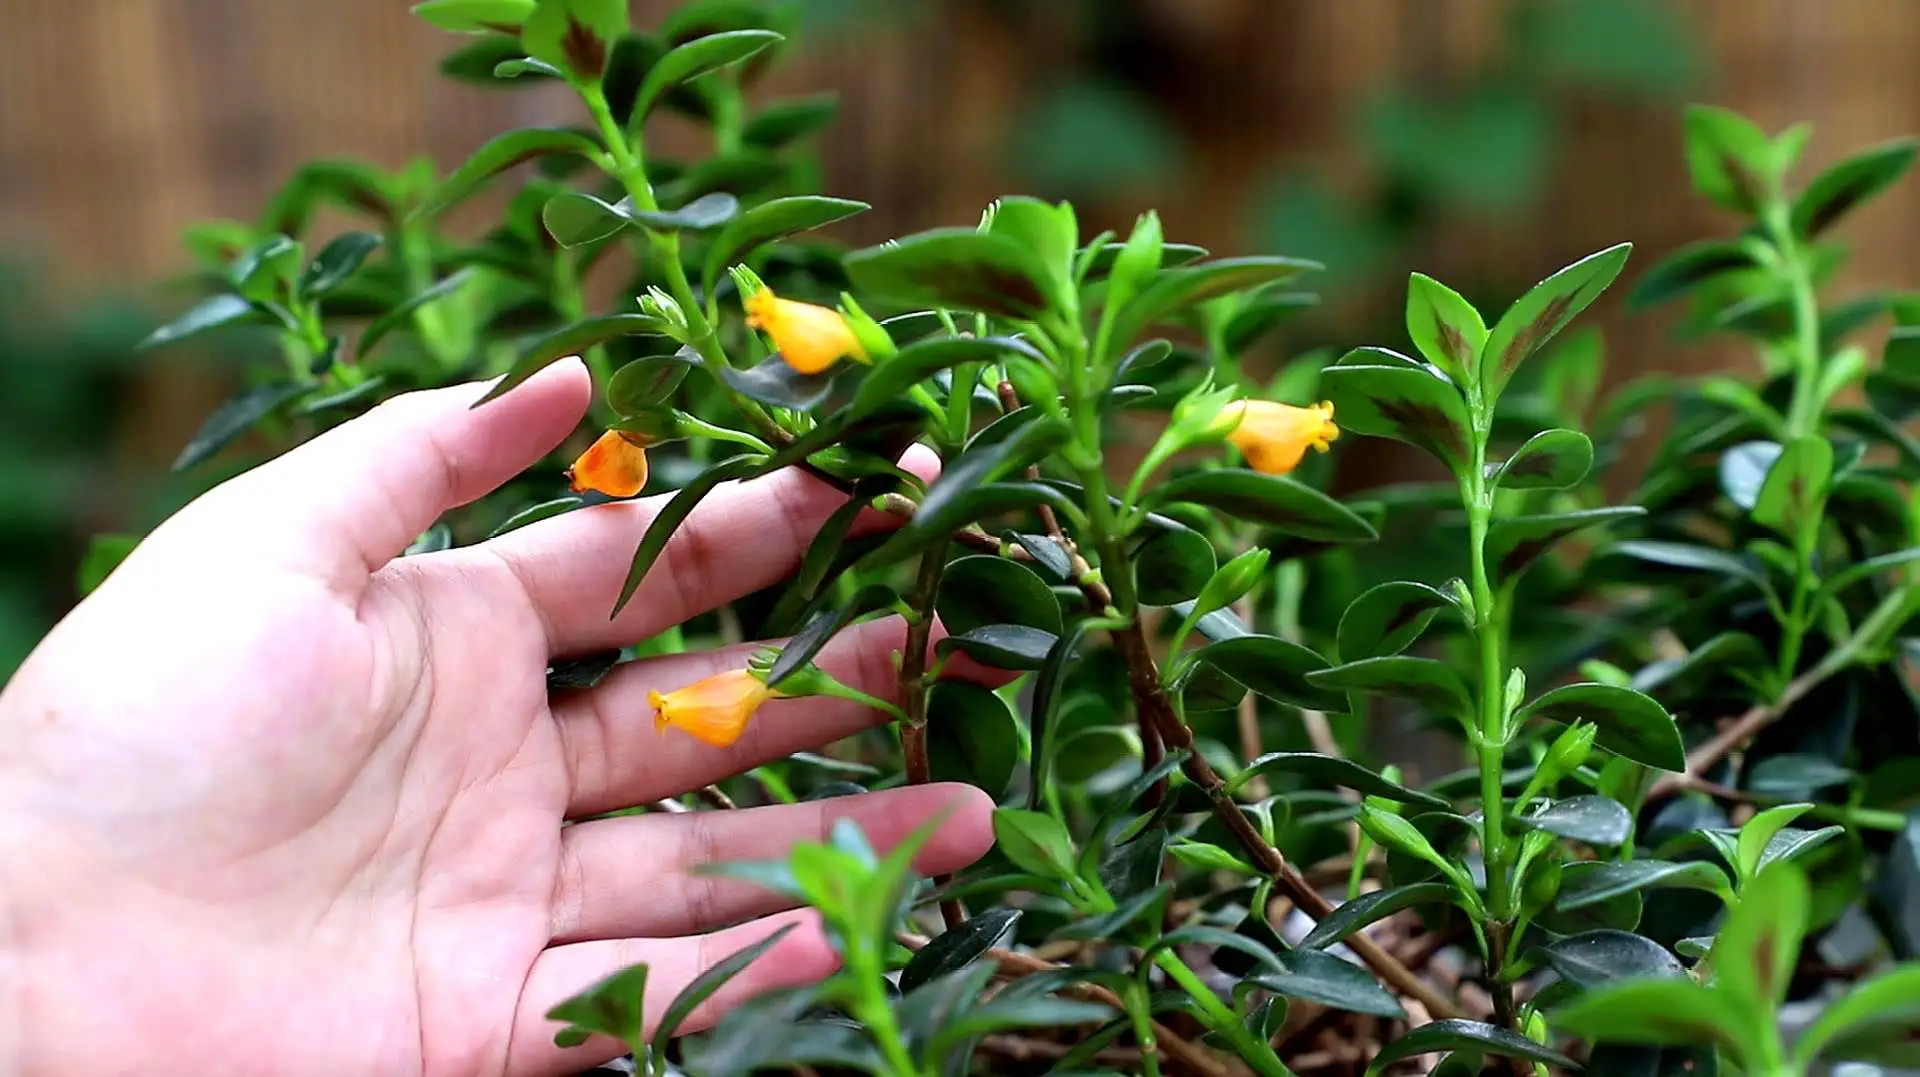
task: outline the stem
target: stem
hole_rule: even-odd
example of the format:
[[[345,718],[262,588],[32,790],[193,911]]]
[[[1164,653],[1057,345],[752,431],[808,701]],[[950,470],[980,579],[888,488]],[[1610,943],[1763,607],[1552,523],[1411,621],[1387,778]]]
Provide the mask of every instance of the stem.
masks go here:
[[[434,284],[430,252],[424,243],[417,227],[404,223],[395,227],[392,240],[397,248],[406,276],[408,294],[416,295]],[[415,330],[429,353],[442,370],[451,367],[457,357],[447,339],[447,326],[440,310],[436,309],[437,300],[417,307],[412,314]]]
[[[1786,431],[1789,438],[1814,434],[1818,428],[1819,404],[1816,395],[1821,354],[1818,311],[1815,290],[1804,254],[1792,231],[1787,204],[1784,199],[1774,199],[1764,212],[1762,222],[1779,256],[1792,303],[1795,332],[1792,355],[1794,384]]]
[[[1162,969],[1196,1001],[1212,1031],[1233,1043],[1244,1060],[1258,1073],[1268,1077],[1292,1077],[1292,1073],[1264,1039],[1253,1036],[1235,1012],[1224,1004],[1214,992],[1183,962],[1169,951],[1161,951],[1156,957],[1155,964]]]
[[[926,658],[934,615],[934,605],[944,569],[948,542],[939,541],[923,552],[911,604],[915,616],[909,621],[899,679],[905,717],[901,732],[908,782],[917,785],[930,783],[931,779],[926,730],[929,687],[926,671]],[[947,898],[941,902],[942,917],[949,929],[958,927],[966,921],[966,912],[957,899]],[[949,884],[949,876],[936,876],[933,883],[940,888]]]
[[[1160,1073],[1158,1044],[1149,1006],[1149,1000],[1141,990],[1129,991],[1125,999],[1127,1013],[1131,1021],[1140,1051],[1144,1077],[1159,1077]]]
[[[854,970],[858,995],[852,1004],[857,1016],[881,1051],[895,1077],[919,1077],[920,1071],[905,1046],[884,986],[886,982],[868,959],[868,955],[862,953]]]

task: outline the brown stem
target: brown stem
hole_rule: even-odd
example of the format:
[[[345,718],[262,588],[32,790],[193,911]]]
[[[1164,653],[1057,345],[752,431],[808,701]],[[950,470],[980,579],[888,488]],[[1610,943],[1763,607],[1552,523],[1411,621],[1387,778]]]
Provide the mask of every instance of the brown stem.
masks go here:
[[[1700,775],[1768,726],[1837,670],[1819,666],[1791,682],[1778,699],[1768,704],[1756,704],[1726,727],[1688,753],[1684,771],[1679,774],[1665,774],[1653,784],[1646,798],[1649,802],[1665,798],[1700,781]]]
[[[697,798],[708,804],[712,808],[723,810],[734,810],[738,805],[723,791],[715,785],[708,785],[696,791]]]
[[[910,784],[928,784],[931,780],[926,730],[929,687],[926,676],[926,661],[934,615],[935,602],[945,563],[947,542],[937,542],[922,553],[920,568],[911,602],[915,616],[908,628],[899,676],[903,710],[906,717],[901,730],[907,777]],[[940,904],[943,919],[949,929],[959,927],[967,918],[965,909],[956,898],[945,898]],[[934,878],[935,886],[947,886],[951,878],[943,875]]]

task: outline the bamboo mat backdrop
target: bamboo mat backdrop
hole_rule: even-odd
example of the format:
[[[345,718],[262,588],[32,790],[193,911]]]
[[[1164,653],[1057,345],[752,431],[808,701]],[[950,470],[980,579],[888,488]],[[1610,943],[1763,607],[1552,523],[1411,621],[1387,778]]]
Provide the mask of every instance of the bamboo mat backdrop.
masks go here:
[[[351,155],[389,166],[428,152],[446,169],[491,135],[512,126],[577,121],[561,93],[485,90],[443,80],[434,64],[460,40],[412,19],[403,0],[0,0],[0,249],[33,249],[65,291],[144,286],[185,265],[178,230],[205,216],[251,217],[292,168],[310,156]],[[1128,10],[1150,33],[1137,75],[1187,154],[1171,179],[1082,205],[1087,226],[1124,228],[1139,208],[1158,206],[1172,235],[1229,254],[1273,250],[1249,230],[1266,175],[1277,163],[1307,166],[1338,191],[1369,182],[1345,117],[1382,84],[1443,87],[1497,54],[1508,4],[1499,0],[1146,0],[1092,4],[897,0],[893,18],[807,40],[758,93],[838,91],[843,112],[822,143],[829,191],[876,205],[839,234],[861,243],[936,224],[970,223],[990,197],[1017,189],[1002,143],[1021,109],[1055,72],[1079,64],[1086,34],[1065,12]],[[1678,101],[1575,100],[1565,110],[1543,200],[1519,213],[1443,220],[1374,283],[1339,299],[1369,318],[1373,334],[1399,302],[1407,270],[1503,281],[1509,292],[1582,255],[1623,239],[1636,242],[1635,270],[1683,242],[1729,228],[1728,219],[1688,194],[1680,150]],[[1920,131],[1920,3],[1871,0],[1674,0],[1712,76],[1688,95],[1737,108],[1771,130],[1805,119],[1817,126],[1802,174],[1877,140]],[[1920,184],[1912,178],[1845,226],[1857,254],[1842,286],[1913,287]],[[223,388],[171,370],[155,380],[127,450],[135,461],[162,464]],[[1727,356],[1668,343],[1666,317],[1622,317],[1618,287],[1593,314],[1608,336],[1611,380],[1647,367],[1694,368]],[[636,3],[643,25],[666,5]]]

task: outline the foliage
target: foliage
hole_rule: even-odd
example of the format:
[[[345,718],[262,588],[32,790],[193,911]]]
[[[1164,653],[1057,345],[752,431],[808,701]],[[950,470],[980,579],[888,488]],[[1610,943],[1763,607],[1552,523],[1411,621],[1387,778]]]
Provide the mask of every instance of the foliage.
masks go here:
[[[1834,993],[1814,946],[1852,913],[1876,920],[1885,956],[1911,962],[1920,907],[1914,740],[1920,714],[1906,676],[1920,523],[1910,491],[1920,449],[1902,425],[1920,406],[1913,299],[1875,294],[1823,307],[1819,293],[1844,257],[1831,228],[1909,169],[1913,144],[1881,146],[1792,185],[1806,126],[1771,136],[1719,109],[1690,109],[1684,150],[1698,193],[1742,219],[1737,233],[1670,253],[1631,281],[1637,303],[1686,302],[1690,332],[1734,334],[1753,345],[1755,377],[1646,378],[1601,401],[1598,339],[1572,324],[1627,273],[1626,243],[1584,255],[1492,310],[1417,272],[1406,286],[1406,338],[1248,380],[1238,355],[1306,305],[1316,262],[1281,256],[1221,257],[1167,237],[1150,211],[1126,234],[1084,235],[1071,204],[1007,195],[970,221],[847,251],[817,235],[866,206],[813,193],[805,142],[833,113],[826,98],[748,105],[749,87],[790,43],[785,7],[703,0],[644,30],[600,0],[426,0],[414,13],[471,41],[446,61],[450,75],[506,86],[563,84],[581,104],[583,125],[505,132],[450,172],[323,161],[301,169],[255,223],[209,223],[190,235],[209,293],[149,342],[264,325],[279,343],[245,391],[215,413],[178,462],[195,469],[262,424],[300,437],[409,387],[497,377],[486,404],[565,355],[585,355],[599,389],[587,440],[420,537],[422,553],[612,499],[653,498],[613,613],[660,564],[669,536],[716,488],[796,466],[848,495],[787,581],[617,654],[556,656],[554,690],[587,688],[620,661],[708,642],[772,640],[744,666],[659,699],[662,732],[729,744],[774,699],[829,693],[877,707],[890,724],[825,756],[800,754],[730,782],[739,800],[793,801],[938,778],[977,783],[997,800],[994,852],[961,877],[918,880],[908,868],[920,835],[883,855],[848,825],[776,862],[710,866],[819,911],[843,962],[825,983],[762,995],[703,1033],[679,1036],[680,1020],[766,946],[738,953],[659,1008],[639,967],[595,985],[551,1013],[560,1043],[614,1036],[652,1073],[728,1074],[807,1066],[899,1075],[956,1074],[1018,1042],[1056,1045],[1055,1069],[1287,1074],[1324,1029],[1341,1029],[1377,1072],[1436,1057],[1449,1073],[1496,1067],[1651,1072],[1668,1065],[1800,1073],[1818,1057],[1892,1059],[1912,1050],[1911,963]],[[813,664],[835,635],[878,615],[909,625],[891,699],[857,693]],[[1328,494],[1332,458],[1379,438],[1432,454],[1445,481]],[[1381,720],[1454,738],[1469,766],[1418,779],[1364,732]],[[1599,480],[1631,455],[1652,403],[1675,411],[1632,498],[1609,501]],[[649,153],[648,117],[666,110],[705,124],[714,155],[678,162]],[[1805,1038],[1789,1046],[1772,1013],[1818,990],[1833,1001]],[[442,211],[505,190],[498,225],[456,238]],[[322,202],[358,213],[362,227],[322,240],[307,225]],[[623,301],[589,311],[584,281],[617,271]],[[1012,678],[997,690],[952,675],[959,655]],[[1878,361],[1853,338],[1884,314],[1896,327]],[[899,464],[914,442],[942,461],[931,482]],[[1108,451],[1141,423],[1154,431],[1138,462]],[[1396,543],[1421,546],[1436,572],[1410,579]],[[1471,991],[1438,975],[1440,948],[1466,969]],[[890,513],[894,526],[854,535],[855,512]]]

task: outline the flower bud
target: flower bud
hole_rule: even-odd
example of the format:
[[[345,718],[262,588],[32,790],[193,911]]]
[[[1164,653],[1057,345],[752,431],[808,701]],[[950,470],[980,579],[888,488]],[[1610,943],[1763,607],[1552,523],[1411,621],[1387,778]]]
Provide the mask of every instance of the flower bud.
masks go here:
[[[1271,554],[1266,547],[1255,547],[1220,566],[1203,587],[1196,599],[1189,619],[1195,619],[1208,613],[1230,606],[1258,584],[1268,565]]]
[[[644,443],[635,441],[617,429],[609,429],[574,460],[565,473],[572,491],[576,493],[597,492],[618,498],[634,497],[645,487],[649,473]]]
[[[1553,742],[1536,771],[1536,781],[1543,789],[1576,771],[1587,759],[1597,732],[1597,726],[1590,722],[1580,721],[1566,728]]]

